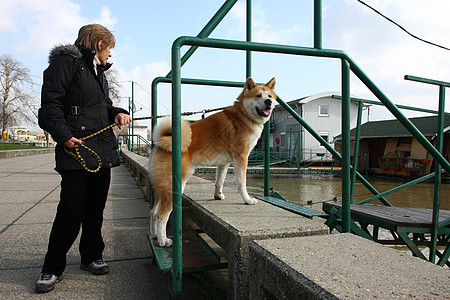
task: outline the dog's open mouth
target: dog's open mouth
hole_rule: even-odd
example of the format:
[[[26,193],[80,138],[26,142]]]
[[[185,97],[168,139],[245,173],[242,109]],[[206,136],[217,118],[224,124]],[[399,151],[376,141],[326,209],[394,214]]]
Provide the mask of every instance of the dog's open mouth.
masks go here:
[[[268,117],[270,115],[271,111],[271,110],[267,108],[265,109],[259,109],[257,106],[256,108],[257,114],[260,116],[264,117]]]

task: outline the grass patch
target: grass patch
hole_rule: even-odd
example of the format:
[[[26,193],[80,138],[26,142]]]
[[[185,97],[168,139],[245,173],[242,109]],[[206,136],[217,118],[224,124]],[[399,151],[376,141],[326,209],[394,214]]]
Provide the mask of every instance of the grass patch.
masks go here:
[[[43,147],[39,147],[30,145],[25,145],[10,143],[0,143],[0,151],[5,150],[14,150],[31,149],[43,149]]]

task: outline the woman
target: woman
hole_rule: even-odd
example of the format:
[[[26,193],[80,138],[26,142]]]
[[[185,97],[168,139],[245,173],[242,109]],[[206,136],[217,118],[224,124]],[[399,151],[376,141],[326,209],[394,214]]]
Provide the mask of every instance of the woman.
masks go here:
[[[81,269],[87,270],[96,275],[102,275],[109,272],[109,267],[101,258],[105,246],[101,234],[103,214],[109,188],[111,168],[119,165],[120,161],[117,151],[117,140],[111,129],[84,140],[80,140],[116,122],[124,126],[132,121],[127,111],[113,106],[108,94],[108,85],[104,72],[112,66],[107,61],[111,55],[111,50],[115,45],[115,38],[107,28],[97,24],[91,24],[81,27],[74,45],[55,46],[49,54],[49,67],[45,70],[41,98],[41,108],[39,114],[39,125],[51,134],[57,145],[55,150],[56,156],[56,169],[62,177],[60,200],[50,236],[47,252],[41,274],[36,286],[36,292],[47,292],[53,290],[56,283],[60,281],[66,265],[66,255],[77,237],[81,226],[82,230],[80,242]],[[82,143],[98,154],[99,159],[81,147],[81,155],[86,161],[85,167],[65,152]],[[87,171],[95,168],[100,164],[101,168],[96,172]]]

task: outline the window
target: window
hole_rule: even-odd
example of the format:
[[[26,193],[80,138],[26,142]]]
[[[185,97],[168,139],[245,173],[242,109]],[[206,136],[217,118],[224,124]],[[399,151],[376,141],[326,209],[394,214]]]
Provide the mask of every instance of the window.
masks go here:
[[[328,117],[329,115],[329,105],[319,105],[319,116],[321,116]]]
[[[324,139],[327,143],[330,143],[330,138],[329,140],[330,133],[328,132],[320,131],[318,132],[320,136],[320,137]],[[322,145],[319,146],[323,147]]]
[[[285,134],[284,132],[280,134],[280,147],[286,147],[286,132]]]

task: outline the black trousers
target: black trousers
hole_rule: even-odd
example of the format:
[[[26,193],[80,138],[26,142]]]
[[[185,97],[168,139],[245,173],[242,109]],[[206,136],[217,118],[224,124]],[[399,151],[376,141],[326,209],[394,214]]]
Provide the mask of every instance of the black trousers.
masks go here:
[[[68,171],[59,171],[62,178],[60,199],[50,235],[48,249],[42,270],[42,273],[49,273],[58,276],[62,274],[66,266],[66,255],[76,239],[81,227],[82,231],[79,248],[82,264],[88,264],[98,259],[102,259],[102,254],[105,247],[101,233],[101,229],[103,221],[103,211],[105,206],[110,183],[111,173],[111,169],[102,169],[95,173],[91,173],[84,170]]]

